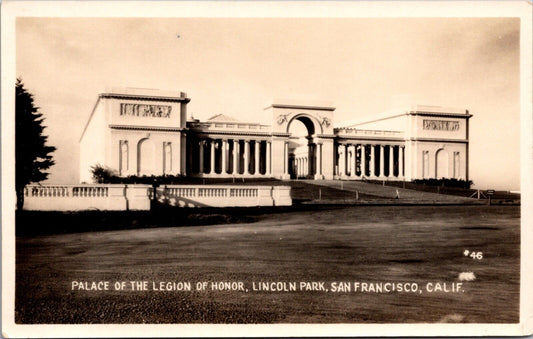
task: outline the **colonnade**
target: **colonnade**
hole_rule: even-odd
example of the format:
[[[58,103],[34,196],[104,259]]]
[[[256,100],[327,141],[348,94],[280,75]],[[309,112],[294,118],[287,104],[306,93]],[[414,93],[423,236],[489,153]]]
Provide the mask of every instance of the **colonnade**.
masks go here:
[[[337,176],[341,178],[352,178],[356,179],[369,178],[386,179],[404,179],[404,145],[357,144],[337,144]]]
[[[279,158],[278,167],[273,166],[273,145],[271,139],[250,139],[238,138],[210,137],[200,138],[196,137],[188,142],[187,158],[187,174],[209,177],[270,177],[279,175],[283,178],[288,178],[290,170],[297,178],[312,177],[316,179],[323,179],[323,146],[321,142],[309,144],[308,152],[291,155],[291,170],[289,163],[289,141],[283,141],[275,149],[283,152],[283,158]],[[334,164],[330,162],[327,166],[334,165],[336,177],[342,179],[376,179],[399,180],[404,179],[404,145],[394,144],[379,144],[344,142],[335,145],[336,155]],[[278,168],[273,174],[273,167]]]
[[[310,173],[309,172],[309,157],[307,156],[295,156],[294,161],[294,169],[296,177],[299,178],[307,177]]]
[[[315,179],[323,179],[323,166],[322,161],[323,143],[311,143],[307,146],[308,156],[303,155],[294,156],[293,170],[297,171],[293,174],[297,177],[304,177],[311,176]],[[291,169],[290,168],[289,156],[290,158],[289,149],[289,143],[287,140],[284,144],[284,155],[283,178],[289,178]]]
[[[195,139],[189,143],[188,156],[189,156],[188,167],[188,172],[194,174],[205,176],[271,176],[272,172],[271,163],[271,140],[258,140],[223,138],[206,138],[204,139]]]

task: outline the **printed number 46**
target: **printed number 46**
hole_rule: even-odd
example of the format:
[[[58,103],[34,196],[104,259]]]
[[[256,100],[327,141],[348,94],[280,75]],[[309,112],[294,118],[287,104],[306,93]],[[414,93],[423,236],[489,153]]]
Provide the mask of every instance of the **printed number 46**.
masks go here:
[[[464,256],[467,257],[469,256],[473,259],[479,260],[483,259],[483,252],[479,251],[480,252],[474,252],[476,251],[471,252],[467,249],[465,249],[463,253]]]
[[[483,259],[483,252],[471,252],[470,256],[472,259],[476,259],[479,260]]]

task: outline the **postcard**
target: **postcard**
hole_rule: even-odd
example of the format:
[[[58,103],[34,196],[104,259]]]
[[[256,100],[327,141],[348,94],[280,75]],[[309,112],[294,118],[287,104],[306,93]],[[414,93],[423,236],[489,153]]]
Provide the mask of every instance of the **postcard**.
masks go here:
[[[533,151],[531,2],[511,1],[477,2],[237,1],[217,2],[147,1],[117,2],[3,1],[2,8],[2,332],[5,337],[376,336],[518,336],[532,333],[531,275]]]

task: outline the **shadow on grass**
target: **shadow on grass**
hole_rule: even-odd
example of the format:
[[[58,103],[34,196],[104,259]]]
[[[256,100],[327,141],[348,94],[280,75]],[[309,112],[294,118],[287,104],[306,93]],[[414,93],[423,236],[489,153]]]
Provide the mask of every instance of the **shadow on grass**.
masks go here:
[[[16,236],[31,236],[104,231],[146,228],[192,226],[224,224],[254,223],[274,213],[279,214],[311,210],[341,208],[333,206],[295,205],[287,207],[224,208],[214,208],[210,207],[198,208],[182,208],[170,206],[164,206],[158,204],[149,211],[102,211],[98,210],[70,212],[48,211],[16,211]]]

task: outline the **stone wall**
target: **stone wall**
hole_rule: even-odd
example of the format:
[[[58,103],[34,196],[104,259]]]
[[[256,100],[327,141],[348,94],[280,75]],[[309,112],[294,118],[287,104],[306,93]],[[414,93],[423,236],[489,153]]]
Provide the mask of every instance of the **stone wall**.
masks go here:
[[[190,207],[242,207],[265,206],[288,206],[292,205],[292,200],[290,194],[290,187],[286,186],[242,186],[210,185],[194,186],[168,185],[157,188],[157,197],[159,202],[173,206]]]
[[[114,211],[127,210],[150,210],[150,201],[153,192],[150,185],[98,184],[93,185],[27,185],[24,194],[24,210],[61,211],[104,210]],[[290,194],[290,186],[243,186],[201,185],[197,186],[169,185],[157,188],[156,197],[160,203],[182,207],[242,207],[265,206],[289,206],[293,204]]]
[[[24,210],[61,211],[98,210],[108,210],[112,211],[127,210],[150,210],[150,204],[149,192],[151,187],[147,185],[102,184],[96,184],[92,185],[29,185],[25,187],[24,196]]]

